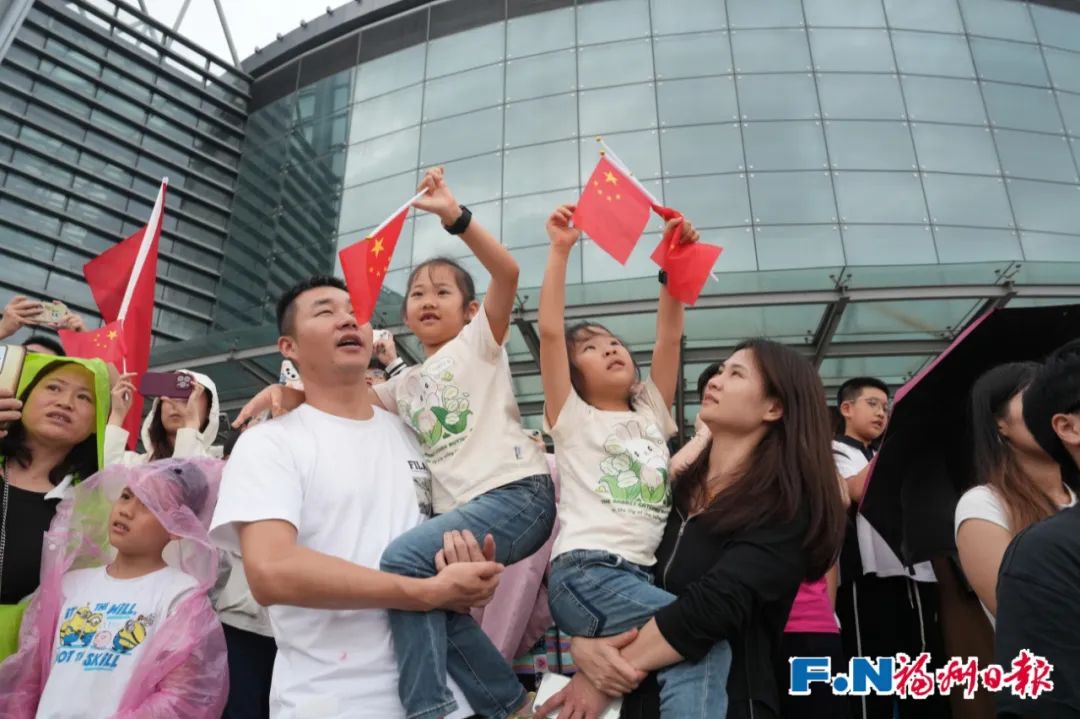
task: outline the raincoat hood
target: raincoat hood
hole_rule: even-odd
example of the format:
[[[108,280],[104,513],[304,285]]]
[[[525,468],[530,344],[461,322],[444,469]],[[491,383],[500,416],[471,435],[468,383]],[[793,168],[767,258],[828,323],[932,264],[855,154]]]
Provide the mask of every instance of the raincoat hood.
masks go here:
[[[214,457],[220,457],[222,453],[220,448],[214,446],[220,427],[220,404],[216,385],[210,377],[194,371],[182,370],[180,371],[191,376],[206,389],[211,398],[209,415],[206,428],[197,434],[201,445]],[[160,398],[154,398],[149,411],[143,423],[141,433],[141,438],[144,450],[147,454],[152,456],[153,450],[150,435],[150,428],[160,404]]]
[[[104,445],[105,429],[108,419],[110,407],[110,381],[107,365],[101,360],[64,357],[33,353],[27,353],[17,393],[19,397],[33,381],[46,369],[59,364],[77,364],[91,372],[94,378],[95,432],[97,455],[97,469],[104,467]]]
[[[167,564],[196,579],[197,589],[181,602],[148,640],[122,698],[117,716],[219,718],[225,701],[227,665],[224,637],[207,595],[217,576],[218,553],[207,537],[224,463],[218,459],[164,460],[139,466],[111,465],[75,487],[62,499],[52,524],[44,539],[41,584],[23,618],[18,652],[0,665],[0,716],[33,718],[52,664],[53,644],[63,603],[62,580],[69,570],[106,566],[116,555],[109,543],[109,512],[125,486],[153,513],[173,539],[162,553]],[[176,672],[184,676],[179,685],[167,680]]]

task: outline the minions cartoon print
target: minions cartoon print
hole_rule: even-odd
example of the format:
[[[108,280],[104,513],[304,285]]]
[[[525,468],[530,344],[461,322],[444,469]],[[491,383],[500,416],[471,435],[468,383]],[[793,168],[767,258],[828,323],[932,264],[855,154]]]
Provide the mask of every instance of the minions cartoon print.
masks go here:
[[[140,613],[136,603],[85,602],[65,607],[62,614],[63,620],[59,627],[55,663],[81,666],[84,671],[113,671],[131,655],[145,642],[151,629],[155,623],[155,615]]]

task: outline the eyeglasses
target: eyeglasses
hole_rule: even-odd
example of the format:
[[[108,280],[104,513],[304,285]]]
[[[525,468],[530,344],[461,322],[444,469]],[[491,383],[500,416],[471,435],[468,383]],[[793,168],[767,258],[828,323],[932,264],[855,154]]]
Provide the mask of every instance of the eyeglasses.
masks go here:
[[[868,398],[862,398],[869,407],[875,411],[880,410],[887,414],[891,411],[891,402],[887,401],[882,401],[876,398],[870,397]]]

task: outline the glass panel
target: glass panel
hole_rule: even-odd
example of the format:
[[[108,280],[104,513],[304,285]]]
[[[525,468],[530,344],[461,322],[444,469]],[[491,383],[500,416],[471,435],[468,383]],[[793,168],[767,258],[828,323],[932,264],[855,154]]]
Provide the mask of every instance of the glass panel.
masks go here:
[[[574,9],[570,7],[513,18],[507,22],[507,57],[511,58],[551,51],[573,46],[575,33],[575,22]]]
[[[938,121],[986,126],[987,122],[978,82],[974,80],[961,80],[908,76],[903,76],[902,81],[910,119],[924,121]]]
[[[460,202],[470,205],[499,197],[502,180],[502,161],[501,152],[490,155],[453,162],[445,165],[446,176],[454,189],[454,193]]]
[[[422,127],[420,165],[427,166],[448,160],[486,153],[502,149],[503,108],[498,107],[456,116],[435,122],[427,123]]]
[[[503,193],[507,195],[529,194],[549,190],[577,186],[578,153],[576,140],[571,139],[557,142],[506,151],[505,166],[505,177]]]
[[[657,82],[658,101],[661,125],[677,125],[704,122],[737,121],[738,117],[734,78],[730,76]],[[1078,127],[1080,127],[1080,98],[1078,98]]]
[[[741,75],[738,78],[739,105],[744,120],[818,119],[819,113],[817,91],[810,73],[798,74]]]
[[[575,93],[515,103],[506,106],[505,140],[506,146],[512,147],[560,139],[573,138],[577,133],[577,97]]]
[[[1058,92],[1057,97],[1061,112],[1064,117],[1066,128],[1069,134],[1080,137],[1080,95],[1073,95],[1062,92]]]
[[[1076,236],[1071,237],[1029,232],[1021,232],[1021,242],[1026,260],[1030,262],[1038,261],[1061,262],[1080,262],[1080,237]]]
[[[815,69],[827,71],[894,72],[893,55],[887,30],[814,29],[809,31]]]
[[[752,206],[755,224],[790,223],[833,223],[837,221],[831,181],[828,172],[759,173],[751,173],[750,186]],[[758,228],[758,243],[762,240]],[[825,264],[836,264],[831,261]]]
[[[651,41],[647,38],[616,43],[583,47],[578,50],[578,71],[579,87],[590,88],[649,81],[653,75],[653,63]]]
[[[818,76],[818,88],[821,98],[822,109],[826,118],[853,119],[902,119],[904,115],[904,107],[899,85],[894,75],[861,75],[823,74]]]
[[[1052,91],[1048,89],[1031,88],[988,82],[982,84],[983,93],[991,122],[997,126],[1058,133],[1062,132],[1061,121]]]
[[[423,113],[425,121],[501,104],[503,94],[503,64],[490,66],[430,81],[425,86]]]
[[[974,128],[933,124],[915,123],[912,127],[921,170],[996,175],[1001,172],[989,128]]]
[[[837,329],[837,339],[844,341],[859,341],[940,338],[940,333],[959,324],[971,311],[976,304],[971,300],[927,301],[910,301],[852,303],[844,313]]]
[[[1047,7],[1036,3],[1029,4],[1038,33],[1040,41],[1046,45],[1051,45],[1080,52],[1080,16],[1072,9]]]
[[[929,228],[921,226],[888,225],[858,226],[844,225],[843,237],[847,265],[885,265],[932,264],[938,262],[932,233]]]
[[[510,101],[555,94],[576,90],[576,51],[572,49],[523,59],[507,61],[506,66],[506,100]]]
[[[1009,227],[1013,221],[1001,178],[977,177],[937,174],[924,174],[923,179],[933,223],[976,226],[981,227]]]
[[[453,258],[460,258],[471,256],[469,248],[457,237],[445,232],[438,216],[427,213],[417,213],[413,241],[413,262],[416,263],[435,256],[447,256]],[[484,226],[494,231],[501,225],[501,213],[500,202],[473,205],[472,209],[478,221],[482,222]],[[480,278],[474,275],[479,289],[487,286],[479,283]]]
[[[720,172],[734,172],[742,170],[744,161],[740,130],[738,124],[725,124],[663,129],[661,133],[661,146],[665,176],[672,175],[706,174]]]
[[[970,34],[1010,39],[1028,42],[1036,42],[1035,32],[1025,3],[1021,3],[1014,0],[959,0],[967,30]]]
[[[625,39],[644,37],[649,36],[650,22],[649,9],[647,0],[605,0],[581,5],[577,9],[577,41],[579,45],[607,42]]]
[[[718,245],[723,248],[723,252],[713,268],[715,273],[754,271],[758,269],[757,256],[752,228],[744,228],[706,229],[700,231],[701,241],[709,244]],[[708,286],[703,293],[708,294]]]
[[[688,26],[700,30],[722,29],[727,26],[727,16],[724,0],[652,0],[652,32],[656,35],[684,33]]]
[[[1044,48],[1046,61],[1054,87],[1080,93],[1080,52],[1070,52]]]
[[[346,189],[342,194],[341,209],[337,234],[343,234],[363,228],[376,226],[398,207],[413,195],[418,182],[416,172],[409,172],[375,182]]]
[[[1080,226],[1080,186],[1010,179],[1007,185],[1019,227],[1023,229],[1065,233],[1075,233]]]
[[[655,127],[657,123],[655,93],[652,83],[647,84],[587,91],[580,94],[580,131],[583,136],[603,134],[614,132]]]
[[[864,0],[804,0],[803,4],[809,25],[816,26],[863,27],[884,28],[885,24],[884,14],[880,3],[868,2]]]
[[[947,227],[936,227],[935,232],[936,243],[940,263],[964,263],[1023,259],[1021,248],[1015,232],[1008,230],[993,230]]]
[[[638,179],[649,185],[646,181],[660,176],[659,140],[655,130],[605,135],[605,141]],[[580,184],[584,186],[591,175],[599,156],[599,146],[592,137],[582,137],[579,144],[580,152]]]
[[[802,3],[798,0],[728,0],[728,15],[732,28],[765,28],[802,27],[803,23]]]
[[[354,103],[409,85],[420,82],[423,78],[426,53],[426,45],[418,45],[363,63],[357,69],[353,97]]]
[[[405,128],[418,123],[421,112],[422,89],[419,85],[396,92],[389,93],[355,105],[352,111],[352,120],[349,138],[354,142],[374,137]]]
[[[986,79],[1042,86],[1048,86],[1049,82],[1041,51],[1037,46],[1006,41],[972,38],[971,48],[974,55],[979,76]]]
[[[664,200],[668,206],[677,207],[698,227],[720,227],[750,224],[749,196],[745,177],[733,174],[679,179],[664,179]]]
[[[428,44],[427,77],[433,77],[450,74],[500,61],[504,58],[505,28],[503,23],[493,23],[430,41]]]
[[[757,227],[755,231],[759,269],[766,270],[835,266],[844,264],[844,252],[839,232],[834,225],[817,225],[815,226],[797,226]]]
[[[965,36],[899,31],[893,31],[893,41],[898,67],[901,73],[954,76],[965,78],[975,77],[970,51]]]
[[[539,288],[542,282],[549,251],[548,246],[539,246],[516,250],[514,254],[521,269],[519,280],[519,288]],[[580,283],[582,279],[581,275],[580,246],[576,246],[572,249],[567,268],[566,280],[568,284]]]
[[[1068,152],[1068,140],[1063,136],[1048,135],[1006,130],[995,130],[994,133],[1003,168],[1006,175],[1035,179],[1068,182],[1078,182],[1076,167]]]
[[[825,130],[828,138],[830,158],[833,167],[842,169],[891,170],[915,170],[916,166],[911,137],[907,124],[903,122],[854,122],[829,120],[825,124]]]
[[[656,37],[653,41],[656,78],[672,78],[731,73],[732,69],[729,35],[725,32],[710,32],[697,34],[680,35],[676,37]]]
[[[810,53],[805,30],[800,29],[790,30],[753,30],[731,31],[731,39],[734,55],[736,73],[777,72],[807,71],[811,69]]]
[[[921,183],[916,173],[904,172],[838,172],[834,176],[842,223],[910,223],[927,224],[929,220]]]
[[[749,170],[776,170],[821,169],[827,167],[825,145],[820,122],[786,122],[766,123],[745,123],[743,133]]]
[[[579,196],[576,185],[571,189],[506,199],[502,204],[502,215],[503,219],[502,242],[511,248],[535,245],[547,245],[549,241],[544,228],[547,219],[553,210],[560,205],[576,202]]]
[[[884,0],[889,25],[894,28],[900,28],[941,32],[963,33],[964,29],[955,0]]]

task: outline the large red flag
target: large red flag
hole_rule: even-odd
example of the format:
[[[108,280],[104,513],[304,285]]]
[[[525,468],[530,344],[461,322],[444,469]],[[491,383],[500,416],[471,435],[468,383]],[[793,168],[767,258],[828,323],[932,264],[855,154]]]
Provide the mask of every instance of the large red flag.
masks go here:
[[[601,156],[579,200],[572,219],[574,226],[580,229],[620,263],[625,264],[646,226],[653,200],[630,176],[626,171],[605,156]]]
[[[673,231],[665,234],[652,254],[651,259],[667,273],[667,289],[671,296],[687,305],[694,305],[710,275],[713,266],[722,251],[721,247],[698,242],[690,243],[681,242],[681,225],[676,225]],[[681,213],[665,207],[653,206],[657,213],[667,221],[682,217]]]
[[[147,225],[85,265],[84,275],[103,318],[106,323],[120,322],[124,344],[123,357],[118,369],[140,375],[147,370],[149,363],[159,241],[162,224],[167,180],[163,180]],[[128,447],[133,449],[140,433],[142,406],[142,395],[136,395],[123,427],[129,432]]]
[[[373,314],[397,242],[402,230],[410,205],[406,204],[394,215],[363,240],[353,244],[338,253],[356,319],[361,324],[369,322]]]
[[[122,323],[117,321],[106,324],[97,330],[78,332],[67,330],[59,330],[58,334],[68,356],[90,359],[98,358],[112,364],[118,368],[122,367],[124,362],[124,341]]]

